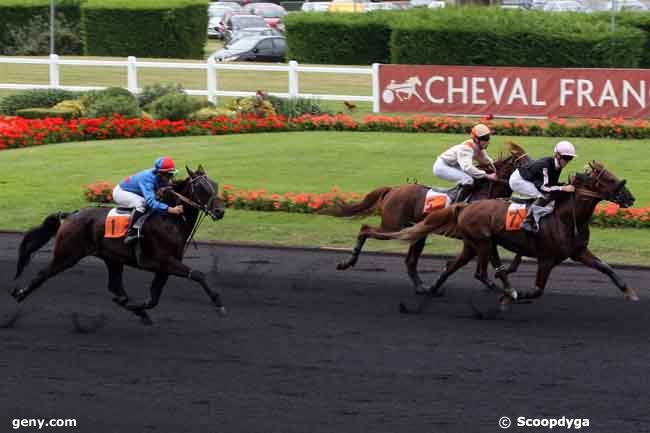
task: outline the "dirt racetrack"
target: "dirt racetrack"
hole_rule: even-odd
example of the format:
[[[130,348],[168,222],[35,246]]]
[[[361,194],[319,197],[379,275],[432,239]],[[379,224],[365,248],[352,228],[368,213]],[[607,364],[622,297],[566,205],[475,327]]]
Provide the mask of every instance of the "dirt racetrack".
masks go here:
[[[188,251],[187,264],[210,274],[211,281],[220,285],[229,316],[219,318],[198,285],[182,279],[170,278],[159,306],[151,314],[155,326],[145,327],[110,301],[103,263],[90,258],[44,285],[22,305],[23,315],[12,329],[0,329],[0,431],[36,432],[37,428],[12,429],[13,418],[76,418],[77,428],[44,428],[40,431],[99,433],[191,432],[328,433],[351,432],[500,432],[499,417],[509,416],[514,424],[506,431],[549,432],[548,427],[516,427],[517,417],[590,419],[586,432],[633,433],[650,431],[650,316],[649,269],[618,269],[625,280],[640,291],[641,303],[627,303],[605,276],[584,267],[562,266],[553,272],[545,298],[531,305],[518,305],[506,317],[491,321],[472,319],[466,298],[482,286],[472,278],[473,266],[468,266],[448,281],[448,298],[434,301],[424,316],[399,315],[398,301],[416,302],[399,256],[363,254],[356,270],[336,271],[334,265],[348,253],[340,252],[204,245]],[[5,312],[13,304],[5,290],[12,288],[18,235],[1,235],[0,240],[0,302]],[[95,333],[74,333],[71,316],[75,312],[92,315],[105,314],[109,322]],[[127,269],[126,290],[139,298],[147,293],[151,275]],[[526,263],[514,280],[516,288],[532,288],[535,268]],[[426,281],[432,281],[443,262],[424,257],[420,266]],[[46,250],[36,255],[22,284],[50,257]],[[568,431],[558,426],[551,431]]]

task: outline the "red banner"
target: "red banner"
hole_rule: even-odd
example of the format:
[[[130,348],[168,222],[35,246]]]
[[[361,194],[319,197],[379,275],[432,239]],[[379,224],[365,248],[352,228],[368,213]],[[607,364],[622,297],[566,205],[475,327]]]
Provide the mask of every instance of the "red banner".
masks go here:
[[[489,115],[509,117],[608,117],[643,118],[650,117],[648,106],[650,102],[650,70],[632,69],[584,69],[448,66],[390,65],[379,65],[380,112],[396,112],[441,113],[459,115]]]

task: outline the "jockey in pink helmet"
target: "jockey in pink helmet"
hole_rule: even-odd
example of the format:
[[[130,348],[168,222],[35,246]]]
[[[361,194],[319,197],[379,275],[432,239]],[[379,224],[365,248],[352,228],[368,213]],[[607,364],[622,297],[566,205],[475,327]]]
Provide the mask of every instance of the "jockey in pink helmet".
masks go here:
[[[135,209],[127,235],[124,242],[128,244],[141,237],[140,232],[143,225],[149,215],[153,212],[169,213],[179,215],[183,213],[182,205],[171,207],[157,199],[156,193],[159,188],[171,184],[173,177],[177,172],[174,162],[171,157],[160,157],[155,161],[153,169],[147,169],[126,178],[113,189],[113,199],[119,206]]]
[[[576,189],[571,185],[564,185],[559,183],[559,179],[562,169],[566,167],[571,160],[577,156],[574,145],[568,141],[560,141],[555,145],[553,156],[543,158],[533,161],[527,165],[514,171],[510,178],[509,183],[512,190],[524,196],[538,199],[530,207],[527,218],[522,224],[522,229],[536,233],[539,229],[539,219],[552,211],[552,201],[548,194],[555,192],[572,192]]]

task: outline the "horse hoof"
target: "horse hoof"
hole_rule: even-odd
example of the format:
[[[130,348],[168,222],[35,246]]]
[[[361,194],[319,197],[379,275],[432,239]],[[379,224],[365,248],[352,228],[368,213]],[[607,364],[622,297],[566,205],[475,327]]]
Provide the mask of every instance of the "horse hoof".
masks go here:
[[[22,315],[22,311],[17,307],[15,307],[12,312],[0,314],[0,329],[9,329],[14,327],[18,320]]]
[[[117,296],[111,299],[115,303],[120,306],[124,306],[128,301],[129,300],[128,297],[124,296]]]
[[[25,292],[20,288],[16,288],[10,292],[10,295],[14,298],[17,303],[21,303],[26,297]]]
[[[153,322],[151,318],[147,315],[143,315],[142,317],[141,315],[141,323],[145,326],[152,326],[153,324]]]
[[[346,263],[338,263],[336,267],[337,270],[344,270],[348,268],[350,266]]]
[[[624,296],[625,300],[636,302],[641,300],[640,299],[635,289],[629,288],[624,292]]]
[[[225,307],[221,306],[222,307],[217,307],[217,313],[221,316],[227,316],[227,309],[226,311]]]
[[[76,312],[72,314],[72,320],[74,331],[83,334],[96,332],[105,326],[107,322],[107,317],[103,314],[96,316],[87,316],[82,318],[80,314]]]

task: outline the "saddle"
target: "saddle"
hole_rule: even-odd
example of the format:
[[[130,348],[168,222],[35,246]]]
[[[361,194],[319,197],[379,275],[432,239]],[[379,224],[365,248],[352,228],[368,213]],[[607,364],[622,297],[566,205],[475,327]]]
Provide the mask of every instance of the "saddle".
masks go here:
[[[110,210],[106,217],[104,235],[105,238],[121,238],[125,236],[128,230],[134,210],[133,208],[115,207]]]

